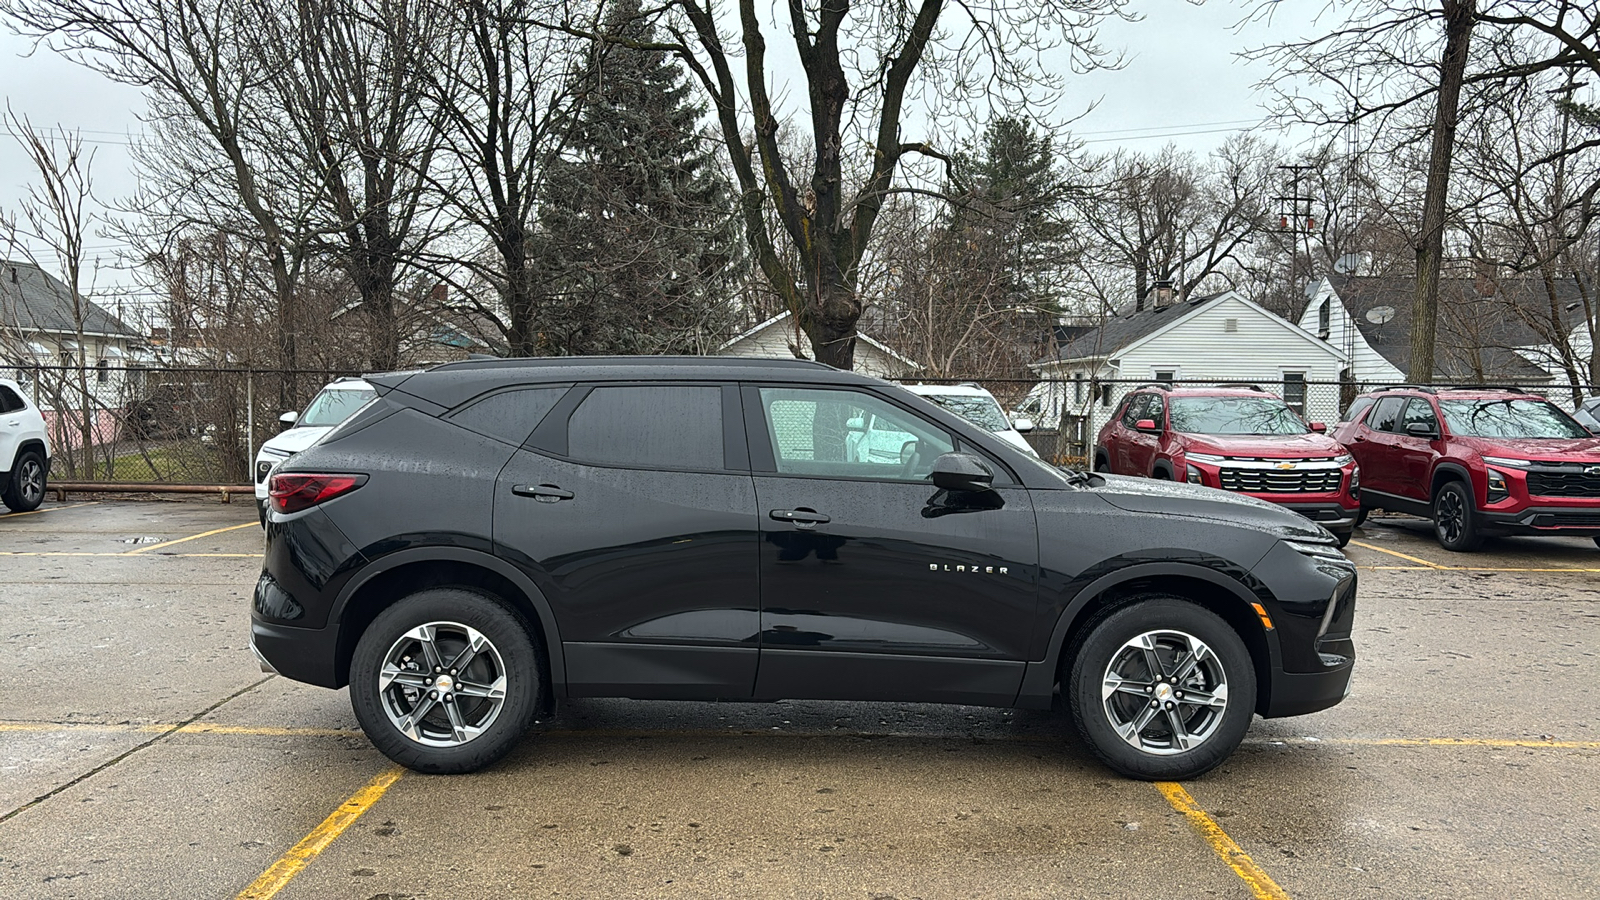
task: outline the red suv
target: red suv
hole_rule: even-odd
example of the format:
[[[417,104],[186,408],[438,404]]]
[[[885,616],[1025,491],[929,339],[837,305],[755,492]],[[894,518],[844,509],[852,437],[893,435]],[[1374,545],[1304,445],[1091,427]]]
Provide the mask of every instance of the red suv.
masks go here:
[[[1287,507],[1326,527],[1343,547],[1357,522],[1360,475],[1354,458],[1318,425],[1309,425],[1280,398],[1257,388],[1181,388],[1155,384],[1136,389],[1125,398],[1111,421],[1100,430],[1094,454],[1094,471],[1180,481],[1242,493]]]
[[[1551,534],[1595,537],[1600,544],[1600,441],[1566,413],[1539,396],[1513,390],[1394,387],[1359,396],[1335,434],[1354,454],[1364,472],[1360,500],[1365,509],[1378,508],[1432,518],[1439,544],[1452,551],[1471,551],[1492,534]]]

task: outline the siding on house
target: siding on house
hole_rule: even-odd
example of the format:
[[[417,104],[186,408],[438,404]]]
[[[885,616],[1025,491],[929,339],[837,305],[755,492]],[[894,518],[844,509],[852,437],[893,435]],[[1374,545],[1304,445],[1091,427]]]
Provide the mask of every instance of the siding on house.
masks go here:
[[[807,358],[815,358],[809,338],[792,324],[792,318],[786,313],[762,324],[718,348],[715,355],[751,358],[788,359],[796,358],[790,347],[791,342],[797,344]],[[905,377],[913,367],[908,361],[897,357],[864,335],[856,341],[854,370],[859,373],[886,379]]]
[[[1406,376],[1372,347],[1358,329],[1349,311],[1339,298],[1330,281],[1324,278],[1319,284],[1299,322],[1300,327],[1311,334],[1320,336],[1320,318],[1324,304],[1328,307],[1329,325],[1326,342],[1343,353],[1349,358],[1350,380],[1365,384],[1389,384],[1403,382]]]

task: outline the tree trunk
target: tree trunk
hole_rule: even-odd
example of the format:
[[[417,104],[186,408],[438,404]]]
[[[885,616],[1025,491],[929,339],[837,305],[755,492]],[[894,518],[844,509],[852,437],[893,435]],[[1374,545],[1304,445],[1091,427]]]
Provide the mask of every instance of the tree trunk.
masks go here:
[[[1410,367],[1408,377],[1413,383],[1426,384],[1434,379],[1439,287],[1448,185],[1459,113],[1459,101],[1467,63],[1469,42],[1476,15],[1476,0],[1441,0],[1445,23],[1446,42],[1440,68],[1440,78],[1421,230],[1416,248],[1416,281],[1412,312]]]
[[[853,369],[857,332],[855,327],[862,308],[854,286],[841,274],[834,282],[808,285],[806,307],[799,318],[800,325],[810,339],[815,360],[848,372]]]

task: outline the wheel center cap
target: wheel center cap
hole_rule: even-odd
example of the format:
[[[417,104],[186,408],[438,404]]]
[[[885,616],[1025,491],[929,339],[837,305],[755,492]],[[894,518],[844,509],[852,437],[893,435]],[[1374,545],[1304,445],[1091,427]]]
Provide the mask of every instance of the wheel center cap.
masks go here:
[[[1173,689],[1168,683],[1162,683],[1157,686],[1154,694],[1155,698],[1163,702],[1173,699]]]
[[[436,680],[435,685],[436,689],[442,693],[446,693],[453,690],[454,684],[452,678],[445,675],[440,675]]]

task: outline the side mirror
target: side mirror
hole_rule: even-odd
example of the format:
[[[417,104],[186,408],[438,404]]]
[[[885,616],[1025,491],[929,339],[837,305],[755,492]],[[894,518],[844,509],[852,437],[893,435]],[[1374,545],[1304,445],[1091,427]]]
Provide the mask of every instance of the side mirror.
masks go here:
[[[1030,432],[1035,429],[1035,424],[1031,419],[1019,417],[1013,420],[1012,424],[1014,429],[1020,433],[1025,433]]]
[[[1321,434],[1327,432],[1328,428],[1327,423],[1313,422],[1308,424],[1311,432]]]
[[[847,420],[846,425],[847,430],[856,431],[865,431],[865,420],[861,417],[855,417]]]
[[[1412,436],[1430,438],[1434,438],[1438,436],[1436,429],[1426,423],[1420,422],[1414,422],[1406,425],[1406,433]]]
[[[293,426],[297,421],[300,414],[296,411],[291,411],[283,413],[279,417],[279,422],[286,426]]]
[[[1152,433],[1159,433],[1160,429],[1153,419],[1140,419],[1136,421],[1134,428],[1138,431]]]
[[[993,473],[983,461],[973,455],[959,452],[941,454],[934,462],[931,472],[931,480],[935,486],[945,490],[975,492],[992,490]]]

